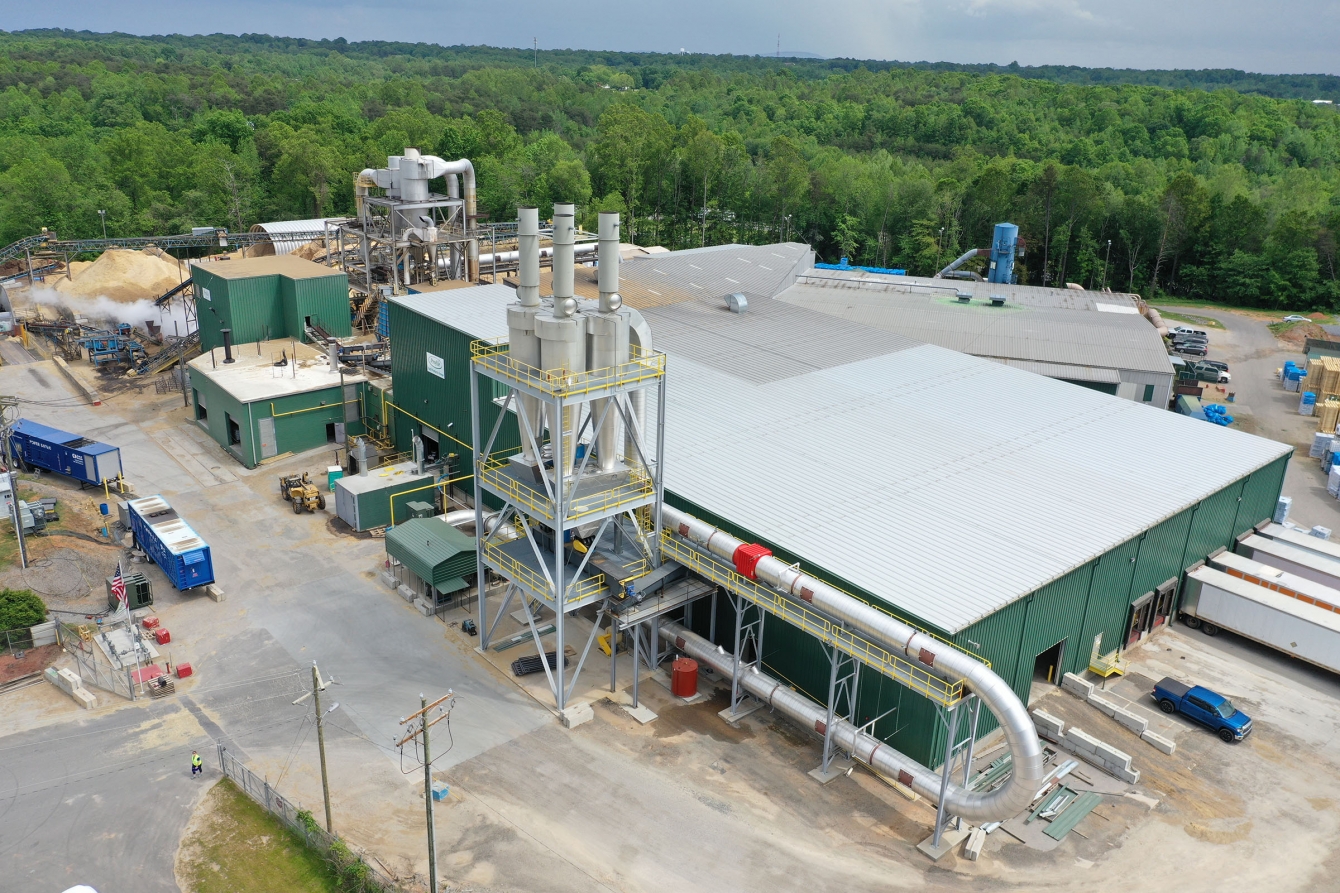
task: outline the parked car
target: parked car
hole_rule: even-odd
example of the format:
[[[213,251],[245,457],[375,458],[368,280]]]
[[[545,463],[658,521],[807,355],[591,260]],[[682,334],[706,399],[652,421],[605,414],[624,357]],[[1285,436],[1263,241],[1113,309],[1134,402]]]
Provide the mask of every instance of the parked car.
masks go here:
[[[1290,315],[1283,318],[1281,322],[1308,322],[1310,318],[1300,315]]]
[[[1187,356],[1204,357],[1207,353],[1207,346],[1203,344],[1193,343],[1182,345],[1175,345],[1173,349],[1178,353]]]
[[[1178,326],[1170,330],[1169,336],[1175,338],[1179,336],[1192,335],[1196,335],[1206,337],[1207,332],[1188,326]]]
[[[1252,722],[1249,716],[1234,706],[1229,699],[1201,686],[1189,686],[1166,676],[1155,685],[1152,695],[1164,714],[1180,713],[1195,721],[1212,729],[1224,741],[1230,743],[1241,740],[1252,730]]]
[[[1204,360],[1199,362],[1203,365],[1211,366],[1225,372],[1230,372],[1230,367],[1226,362],[1214,360]]]
[[[1196,363],[1193,369],[1200,380],[1213,381],[1220,384],[1227,384],[1231,382],[1231,375],[1226,369],[1226,365],[1212,361],[1201,361]]]

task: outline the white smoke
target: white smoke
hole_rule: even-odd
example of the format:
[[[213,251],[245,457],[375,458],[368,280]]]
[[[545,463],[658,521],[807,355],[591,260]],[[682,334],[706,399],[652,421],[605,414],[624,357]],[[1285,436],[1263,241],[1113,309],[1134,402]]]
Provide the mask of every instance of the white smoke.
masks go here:
[[[78,317],[85,317],[90,323],[111,326],[118,323],[126,323],[147,332],[146,321],[160,326],[165,337],[187,334],[195,325],[188,326],[185,310],[180,301],[175,300],[165,307],[157,307],[152,300],[146,299],[130,302],[118,301],[103,295],[91,298],[63,293],[51,288],[37,288],[30,291],[30,299],[34,305],[67,311]]]

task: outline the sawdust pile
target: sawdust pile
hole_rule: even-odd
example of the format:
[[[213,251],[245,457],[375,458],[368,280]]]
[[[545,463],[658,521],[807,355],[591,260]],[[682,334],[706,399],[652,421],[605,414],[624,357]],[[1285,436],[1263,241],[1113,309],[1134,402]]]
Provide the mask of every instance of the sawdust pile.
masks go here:
[[[177,261],[157,248],[150,247],[140,251],[124,249],[109,249],[91,264],[71,263],[72,280],[62,277],[51,282],[55,289],[65,295],[86,298],[106,297],[114,301],[127,303],[156,298],[179,284],[183,275],[189,275],[189,270],[179,270]]]

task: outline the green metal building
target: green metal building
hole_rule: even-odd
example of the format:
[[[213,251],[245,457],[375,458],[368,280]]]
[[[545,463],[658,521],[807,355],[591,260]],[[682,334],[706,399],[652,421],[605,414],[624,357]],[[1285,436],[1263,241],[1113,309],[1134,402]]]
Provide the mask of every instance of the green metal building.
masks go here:
[[[396,576],[435,610],[443,606],[449,597],[472,585],[476,572],[475,539],[444,522],[442,517],[410,519],[387,530],[385,541],[387,555],[413,575],[413,580],[407,580],[401,573]]]
[[[202,349],[222,346],[221,328],[231,328],[233,344],[282,339],[307,340],[306,325],[310,320],[335,337],[348,337],[351,333],[348,279],[344,272],[290,255],[282,255],[194,264],[192,268]]]
[[[226,364],[223,348],[214,348],[189,362],[194,421],[244,466],[251,468],[266,460],[327,445],[333,450],[343,446],[347,438],[366,433],[362,407],[371,389],[361,374],[342,374],[330,369],[327,355],[307,346],[285,340],[233,346],[234,362]]]
[[[1174,614],[1184,570],[1273,515],[1291,447],[883,331],[752,293],[747,313],[728,313],[708,271],[698,275],[705,293],[638,307],[667,358],[666,500],[861,598],[986,659],[1026,704],[1035,685],[1087,667],[1092,654],[1124,650],[1162,628]],[[395,424],[398,445],[420,426],[466,432],[469,418],[469,343],[506,337],[505,307],[515,299],[512,290],[492,286],[392,299],[393,375],[396,400],[419,418]],[[855,721],[874,721],[876,735],[926,766],[940,762],[945,734],[931,701],[875,673],[862,673]],[[822,703],[826,699],[831,663],[819,641],[769,615],[763,640],[766,669]],[[759,261],[738,245],[733,251],[687,256],[695,267]],[[719,600],[715,639],[730,648],[735,616]],[[711,620],[700,602],[689,625],[706,636]],[[480,393],[486,432],[498,416],[489,393]],[[656,257],[656,271],[670,270],[673,254]],[[979,734],[991,732],[994,720],[984,712]],[[719,276],[745,278],[722,265]]]

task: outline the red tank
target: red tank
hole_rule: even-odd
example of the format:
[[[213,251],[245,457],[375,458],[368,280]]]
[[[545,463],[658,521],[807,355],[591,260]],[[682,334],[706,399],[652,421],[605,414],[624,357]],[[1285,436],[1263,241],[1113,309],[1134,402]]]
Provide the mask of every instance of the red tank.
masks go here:
[[[698,664],[695,660],[688,658],[676,658],[672,664],[672,691],[674,695],[683,698],[691,698],[697,694],[698,676]]]

